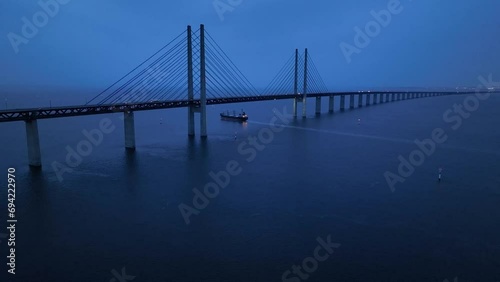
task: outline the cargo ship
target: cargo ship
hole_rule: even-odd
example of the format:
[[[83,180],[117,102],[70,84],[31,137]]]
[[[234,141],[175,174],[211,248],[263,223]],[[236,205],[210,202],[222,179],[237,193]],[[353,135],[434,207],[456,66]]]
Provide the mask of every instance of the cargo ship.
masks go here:
[[[220,116],[222,120],[236,121],[243,122],[247,121],[248,119],[247,113],[243,112],[237,115],[234,111],[231,115],[228,110],[226,113],[220,113]]]

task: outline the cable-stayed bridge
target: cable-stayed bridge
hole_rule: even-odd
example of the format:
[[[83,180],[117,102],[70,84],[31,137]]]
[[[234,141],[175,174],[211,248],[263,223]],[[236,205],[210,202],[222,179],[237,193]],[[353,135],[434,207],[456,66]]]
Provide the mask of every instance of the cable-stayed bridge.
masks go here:
[[[302,117],[306,116],[306,108],[307,98],[315,98],[316,114],[321,114],[321,97],[329,97],[329,112],[334,112],[334,96],[340,96],[340,110],[346,110],[346,97],[349,97],[349,108],[355,108],[354,99],[358,95],[358,106],[425,97],[477,93],[476,91],[418,92],[399,91],[383,92],[333,92],[328,89],[307,49],[302,53],[296,50],[263,91],[258,91],[232,61],[202,25],[194,32],[189,25],[187,31],[180,34],[135,68],[83,105],[57,107],[5,110],[0,111],[0,122],[24,121],[26,126],[29,162],[30,166],[41,166],[41,158],[37,120],[53,118],[113,113],[124,112],[125,135],[125,146],[129,149],[135,149],[134,113],[139,111],[186,107],[188,111],[188,135],[195,136],[195,113],[200,115],[200,134],[202,138],[207,136],[206,109],[207,105],[286,99],[293,99],[293,115],[297,116],[298,104],[302,104]]]

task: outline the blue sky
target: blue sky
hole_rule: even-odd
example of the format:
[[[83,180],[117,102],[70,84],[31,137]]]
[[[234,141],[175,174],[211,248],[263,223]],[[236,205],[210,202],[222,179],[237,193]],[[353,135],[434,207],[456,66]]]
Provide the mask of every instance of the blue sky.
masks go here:
[[[0,61],[0,85],[9,88],[46,86],[52,88],[73,88],[101,90],[116,80],[185,29],[187,25],[197,26],[202,23],[253,84],[258,87],[266,86],[296,48],[308,48],[328,87],[333,90],[377,87],[477,85],[477,76],[492,73],[496,76],[500,59],[500,37],[497,33],[500,29],[500,2],[493,0],[445,0],[441,1],[423,0],[401,0],[402,13],[392,16],[390,23],[358,54],[353,54],[351,64],[347,62],[339,46],[342,41],[354,45],[355,27],[363,28],[374,18],[369,12],[387,9],[389,0],[328,1],[268,0],[244,0],[231,11],[224,14],[224,20],[220,19],[212,0],[129,1],[63,0],[70,2],[59,6],[59,10],[27,43],[18,46],[19,52],[15,53],[8,37],[9,32],[22,36],[23,16],[31,20],[34,14],[42,10],[37,1],[5,0],[0,5]]]

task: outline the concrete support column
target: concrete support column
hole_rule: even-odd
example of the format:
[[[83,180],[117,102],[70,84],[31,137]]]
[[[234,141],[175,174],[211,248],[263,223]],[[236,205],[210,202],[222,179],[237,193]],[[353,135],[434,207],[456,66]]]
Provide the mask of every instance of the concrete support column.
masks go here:
[[[354,94],[351,94],[350,97],[350,109],[353,109],[354,107]]]
[[[370,101],[373,94],[368,94],[366,97],[366,104],[367,106],[370,105]]]
[[[334,111],[334,96],[329,96],[329,113],[333,113]]]
[[[136,148],[135,139],[135,129],[134,112],[130,111],[126,111],[125,113],[124,111],[124,123],[125,143],[125,148],[128,149],[133,150]]]
[[[374,96],[373,104],[378,104],[378,102],[379,94],[377,93],[375,93]]]
[[[345,110],[345,95],[341,95],[340,98],[340,110],[343,111]]]
[[[38,130],[37,120],[30,120],[25,122],[26,128],[27,142],[28,154],[29,166],[36,167],[41,167],[41,157],[39,137]]]
[[[195,136],[195,113],[194,108],[190,106],[189,108],[188,106],[188,136],[193,137]]]
[[[363,106],[362,101],[363,103],[363,97],[364,95],[360,93],[358,96],[358,107],[362,107]]]
[[[307,117],[307,109],[306,104],[307,98],[305,97],[303,97],[302,104],[302,117],[305,118]]]
[[[294,98],[293,101],[293,117],[296,118],[297,116],[297,105],[298,103],[297,98]]]
[[[320,115],[321,113],[321,97],[316,97],[316,104],[315,113],[316,115]]]

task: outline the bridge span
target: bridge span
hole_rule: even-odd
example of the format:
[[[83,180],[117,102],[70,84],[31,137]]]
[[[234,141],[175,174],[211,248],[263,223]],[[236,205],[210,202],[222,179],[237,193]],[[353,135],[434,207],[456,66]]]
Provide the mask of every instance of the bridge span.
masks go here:
[[[321,115],[321,98],[328,98],[328,111],[333,114],[335,97],[340,96],[340,111],[346,110],[346,97],[349,97],[349,109],[355,108],[355,96],[359,96],[357,107],[403,100],[427,97],[478,93],[478,91],[380,91],[334,92],[327,88],[307,49],[301,54],[296,50],[264,91],[257,91],[215,41],[202,26],[194,33],[190,27],[131,71],[93,98],[86,105],[0,110],[0,122],[9,122],[24,121],[26,129],[29,165],[33,167],[41,167],[42,163],[37,120],[103,114],[124,113],[125,145],[127,149],[135,149],[135,130],[134,113],[140,111],[177,108],[187,108],[188,136],[195,136],[195,113],[200,115],[200,137],[207,138],[206,106],[211,105],[288,99],[293,99],[293,116],[297,117],[298,104],[302,104],[302,118],[307,117],[306,106],[308,98],[315,98],[315,115]]]

